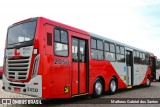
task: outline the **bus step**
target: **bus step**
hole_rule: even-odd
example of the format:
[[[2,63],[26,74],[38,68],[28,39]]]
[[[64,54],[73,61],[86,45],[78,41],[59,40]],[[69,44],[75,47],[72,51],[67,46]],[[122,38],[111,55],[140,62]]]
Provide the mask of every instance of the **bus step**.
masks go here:
[[[127,90],[128,89],[132,88],[132,86],[127,86]]]
[[[72,95],[72,97],[83,96],[84,95],[88,95],[88,93],[86,93],[82,94]]]

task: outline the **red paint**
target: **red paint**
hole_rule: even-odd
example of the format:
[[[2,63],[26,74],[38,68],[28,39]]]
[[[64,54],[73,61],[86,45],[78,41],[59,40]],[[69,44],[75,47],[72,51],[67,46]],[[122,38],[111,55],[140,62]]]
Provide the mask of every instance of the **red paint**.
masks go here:
[[[4,70],[3,71],[3,67],[1,67],[0,70],[0,75],[2,75]]]
[[[16,48],[14,51],[14,55],[17,56],[21,55],[20,54],[20,53]]]
[[[78,94],[78,63],[74,62],[72,62],[72,93],[73,95]]]
[[[34,85],[38,85],[38,83],[34,83]]]
[[[39,17],[37,22],[37,26],[34,39],[34,43],[33,47],[34,49],[38,49],[38,51],[40,55],[40,59],[39,66],[38,75],[42,75],[42,98],[68,98],[72,97],[72,95],[78,94],[78,85],[76,82],[78,79],[78,63],[74,62],[72,62],[72,45],[71,41],[73,36],[78,38],[82,38],[86,40],[88,42],[88,46],[89,62],[89,94],[93,94],[93,88],[94,82],[97,77],[101,77],[104,79],[105,85],[105,91],[108,91],[109,87],[109,83],[111,79],[113,76],[117,78],[118,84],[118,89],[125,88],[126,88],[126,84],[121,80],[119,76],[111,64],[111,63],[105,60],[100,61],[96,60],[92,60],[91,58],[90,39],[91,39],[90,35],[86,32],[82,30],[66,25],[41,17]],[[68,31],[69,39],[69,55],[66,57],[56,56],[54,53],[54,33],[53,33],[55,26],[65,29]],[[80,82],[80,88],[79,90],[80,94],[85,93],[86,93],[86,68],[87,64],[85,63],[80,63],[80,80],[77,82]],[[17,80],[17,82],[28,82],[31,80],[32,70],[33,65],[36,55],[32,54],[32,56],[29,74],[28,78],[26,80],[20,81]],[[56,58],[68,60],[69,61],[69,65],[63,65],[59,64],[55,65],[54,62]],[[52,46],[48,46],[46,41],[47,39],[47,33],[51,33],[53,41],[52,42]],[[69,91],[65,94],[65,87],[68,87]],[[15,56],[19,56],[19,51],[18,53],[15,49]],[[146,82],[146,78],[145,78],[142,83],[142,84]],[[150,75],[150,73],[148,70],[146,75]],[[24,20],[26,21],[30,20],[29,18],[28,20]],[[34,85],[39,85],[35,83]]]
[[[147,83],[147,77],[149,76],[151,81],[152,77],[151,76],[151,70],[149,68],[146,73],[145,77],[142,82],[141,84],[143,84],[143,85]]]
[[[14,87],[14,92],[20,92],[21,91],[20,88],[18,88]]]

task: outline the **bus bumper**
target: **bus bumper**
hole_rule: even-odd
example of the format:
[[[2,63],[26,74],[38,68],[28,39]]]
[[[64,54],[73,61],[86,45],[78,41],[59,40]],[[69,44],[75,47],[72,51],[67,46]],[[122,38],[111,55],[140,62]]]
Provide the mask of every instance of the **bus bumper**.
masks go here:
[[[42,98],[42,76],[40,75],[38,75],[30,80],[30,81],[26,83],[16,82],[12,82],[8,81],[6,77],[5,76],[4,74],[3,77],[3,89],[6,91],[10,92],[23,94],[32,96]]]

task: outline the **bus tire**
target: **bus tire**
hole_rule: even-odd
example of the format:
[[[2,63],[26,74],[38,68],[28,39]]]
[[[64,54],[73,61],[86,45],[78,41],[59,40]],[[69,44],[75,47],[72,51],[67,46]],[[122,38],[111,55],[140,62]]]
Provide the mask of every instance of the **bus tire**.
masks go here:
[[[147,78],[146,86],[149,87],[150,87],[151,81],[149,75]]]
[[[160,82],[160,75],[159,78],[158,82]]]
[[[115,94],[115,93],[117,89],[117,82],[115,78],[113,76],[110,81],[109,88],[109,94],[111,95]]]
[[[97,78],[94,83],[93,91],[94,93],[93,92],[93,97],[100,97],[102,95],[104,87],[103,84],[102,80],[99,78]]]

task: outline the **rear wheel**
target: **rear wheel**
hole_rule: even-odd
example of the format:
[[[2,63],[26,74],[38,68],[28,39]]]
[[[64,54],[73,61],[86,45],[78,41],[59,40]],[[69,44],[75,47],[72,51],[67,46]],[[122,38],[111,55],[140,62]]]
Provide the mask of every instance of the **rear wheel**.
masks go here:
[[[160,75],[159,78],[158,82],[160,82]]]
[[[97,78],[95,81],[94,86],[94,90],[93,88],[94,93],[94,97],[98,97],[102,95],[103,89],[103,83],[101,79]]]
[[[109,86],[109,94],[114,94],[116,92],[117,88],[117,82],[115,78],[113,77],[112,76]]]
[[[147,78],[146,86],[149,87],[150,87],[151,81],[150,82],[150,77]]]

